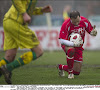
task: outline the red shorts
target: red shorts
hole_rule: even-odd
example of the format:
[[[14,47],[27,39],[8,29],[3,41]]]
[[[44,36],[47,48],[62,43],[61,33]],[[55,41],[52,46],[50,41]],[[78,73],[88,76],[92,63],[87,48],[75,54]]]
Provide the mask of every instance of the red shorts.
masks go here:
[[[74,57],[74,61],[79,62],[83,62],[83,50],[85,49],[81,48],[75,47],[75,52]],[[66,54],[65,50],[65,47],[66,46],[62,45],[62,48]]]

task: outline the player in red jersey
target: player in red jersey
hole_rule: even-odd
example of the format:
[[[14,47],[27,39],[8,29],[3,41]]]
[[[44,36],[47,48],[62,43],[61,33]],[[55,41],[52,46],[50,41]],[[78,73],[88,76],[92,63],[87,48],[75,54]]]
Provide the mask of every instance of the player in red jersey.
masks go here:
[[[87,31],[90,35],[95,36],[97,35],[97,32],[95,28],[97,26],[92,26],[90,22],[89,23],[88,19],[82,16],[79,15],[81,14],[77,11],[73,11],[71,12],[70,13],[70,18],[63,23],[60,31],[59,38],[61,45],[62,48],[66,54],[67,64],[68,65],[64,65],[60,64],[58,65],[59,75],[61,76],[65,76],[64,70],[65,71],[69,72],[68,73],[68,78],[72,79],[73,77],[74,79],[74,75],[79,75],[81,70],[82,65],[83,57],[82,58],[83,50],[84,50],[82,46],[83,46],[81,42],[76,43],[74,42],[69,41],[68,39],[70,34],[72,33],[76,33],[80,34],[83,40],[84,43],[85,32]]]

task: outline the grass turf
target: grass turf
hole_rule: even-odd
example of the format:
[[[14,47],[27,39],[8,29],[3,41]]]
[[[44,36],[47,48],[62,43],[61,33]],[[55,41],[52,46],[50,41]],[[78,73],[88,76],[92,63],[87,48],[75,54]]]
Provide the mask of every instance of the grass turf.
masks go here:
[[[44,52],[44,55],[38,59],[34,61],[27,65],[21,67],[14,70],[13,73],[12,80],[13,84],[19,85],[20,84],[25,84],[23,85],[28,84],[28,85],[32,84],[30,85],[37,84],[51,84],[62,85],[60,84],[66,85],[70,84],[71,85],[87,85],[85,84],[91,85],[96,84],[100,84],[100,62],[99,58],[100,54],[100,51],[84,51],[83,58],[84,59],[83,62],[82,70],[80,75],[79,76],[75,76],[75,77],[76,78],[71,80],[67,78],[67,72],[65,72],[66,76],[65,77],[61,77],[58,75],[58,71],[56,67],[57,64],[66,64],[66,57],[64,53],[65,52],[59,51],[55,51],[57,52]],[[4,79],[3,75],[0,79],[0,84],[6,84],[4,80]],[[3,55],[4,57],[4,52],[0,52],[0,59],[1,59]],[[24,52],[20,51],[22,52],[18,52],[17,57],[15,58],[17,58]]]

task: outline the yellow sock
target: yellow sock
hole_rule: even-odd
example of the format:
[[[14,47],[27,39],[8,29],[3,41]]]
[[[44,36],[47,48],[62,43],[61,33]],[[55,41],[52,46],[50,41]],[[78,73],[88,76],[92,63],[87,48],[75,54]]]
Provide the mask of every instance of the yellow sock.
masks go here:
[[[0,62],[0,67],[3,65],[5,65],[9,63],[9,61],[7,61],[4,57]]]
[[[36,60],[37,56],[36,58],[36,54],[37,53],[33,52],[29,51],[31,52],[27,52],[22,55],[16,60],[15,60],[12,62],[6,65],[8,70],[11,71],[14,69],[29,63],[33,60]]]
[[[23,60],[24,64],[27,64],[31,62],[31,61],[36,59],[36,55],[35,52],[30,52],[32,51],[24,53],[21,57]]]

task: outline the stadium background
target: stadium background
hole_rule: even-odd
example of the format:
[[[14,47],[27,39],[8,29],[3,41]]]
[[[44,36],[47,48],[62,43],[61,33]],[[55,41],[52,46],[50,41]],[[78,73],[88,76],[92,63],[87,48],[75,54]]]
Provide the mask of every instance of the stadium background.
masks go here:
[[[54,10],[52,14],[58,15],[62,15],[62,12],[65,5],[71,5],[73,10],[75,10],[75,9],[79,11],[81,14],[82,15],[86,17],[90,16],[91,15],[99,15],[100,13],[99,9],[100,7],[100,1],[98,0],[83,0],[85,1],[77,0],[38,0],[37,6],[43,6],[48,4],[52,5],[52,6]],[[7,1],[9,0],[0,0],[0,27],[2,24],[2,20],[5,13],[9,8],[11,4],[11,0]]]
[[[98,0],[83,0],[85,1],[79,0],[38,0],[37,5],[38,6],[52,5],[53,9],[53,12],[50,14],[45,14],[38,16],[34,16],[32,17],[32,21],[29,27],[36,32],[37,36],[39,39],[45,51],[43,56],[39,59],[25,66],[20,68],[13,71],[13,75],[14,74],[12,78],[14,84],[75,84],[83,84],[81,85],[88,84],[100,84],[100,59],[99,61],[100,55],[100,31],[100,1]],[[98,34],[97,37],[92,37],[86,34],[86,39],[84,46],[85,50],[83,56],[84,59],[82,71],[80,76],[78,77],[74,77],[77,79],[72,80],[68,80],[66,77],[62,78],[61,79],[58,75],[58,72],[56,68],[56,65],[60,63],[62,64],[66,64],[66,57],[64,53],[61,49],[58,39],[58,36],[61,25],[63,21],[63,15],[62,17],[63,11],[63,10],[66,5],[70,5],[72,9],[70,10],[78,10],[81,14],[81,15],[86,17],[87,18],[91,21],[93,25],[97,25]],[[11,5],[11,0],[0,0],[0,59],[3,57],[5,52],[2,51],[3,49],[4,34],[2,24],[3,19],[4,15],[7,11]],[[25,51],[21,51],[19,50],[16,58],[17,58],[24,52],[26,52],[26,49]],[[0,79],[0,84],[6,84],[4,81],[3,77],[1,78]]]

